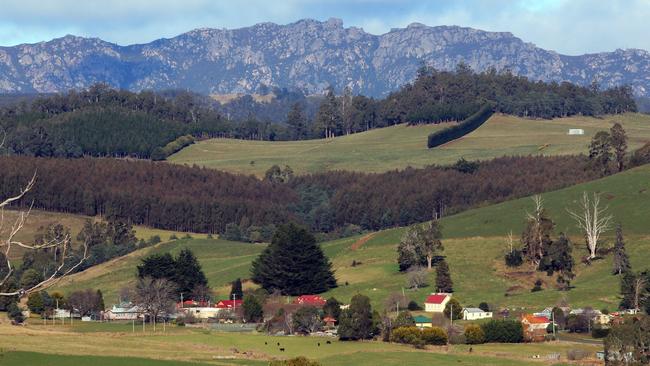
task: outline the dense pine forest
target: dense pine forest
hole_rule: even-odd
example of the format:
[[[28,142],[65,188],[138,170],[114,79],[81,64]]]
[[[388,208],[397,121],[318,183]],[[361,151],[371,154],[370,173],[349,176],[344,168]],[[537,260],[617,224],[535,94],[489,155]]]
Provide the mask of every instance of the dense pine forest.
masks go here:
[[[332,233],[379,229],[429,220],[433,217],[446,215],[489,202],[495,202],[560,188],[593,179],[602,174],[597,170],[585,168],[588,159],[582,156],[552,157],[511,157],[476,163],[461,161],[453,166],[395,171],[379,174],[367,174],[342,171],[295,177],[288,175],[282,180],[272,175],[261,181],[251,176],[237,175],[208,169],[142,161],[100,158],[62,159],[13,156],[0,158],[0,195],[6,197],[19,191],[36,171],[37,178],[36,186],[20,204],[40,209],[89,215],[98,215],[159,228],[200,232],[227,233],[237,230],[241,240],[263,240],[272,234],[274,226],[292,220],[308,226],[315,232]]]
[[[9,154],[42,157],[69,157],[93,156],[126,157],[163,159],[200,138],[217,137],[263,140],[298,140],[338,136],[401,123],[415,124],[465,120],[489,102],[495,111],[531,118],[553,118],[579,114],[593,116],[637,111],[630,88],[620,87],[602,91],[595,85],[589,89],[568,83],[554,83],[532,82],[523,77],[492,71],[477,73],[461,64],[452,72],[422,68],[416,80],[381,100],[352,95],[346,88],[338,97],[331,87],[323,98],[309,98],[284,90],[276,90],[268,103],[254,101],[250,96],[238,98],[224,106],[206,97],[187,92],[156,93],[149,91],[137,93],[112,89],[100,83],[86,90],[27,98],[14,98],[12,103],[0,107],[0,127],[5,135],[4,151]],[[270,116],[276,119],[281,111],[287,115],[282,123],[271,122]],[[243,110],[249,110],[245,117]]]

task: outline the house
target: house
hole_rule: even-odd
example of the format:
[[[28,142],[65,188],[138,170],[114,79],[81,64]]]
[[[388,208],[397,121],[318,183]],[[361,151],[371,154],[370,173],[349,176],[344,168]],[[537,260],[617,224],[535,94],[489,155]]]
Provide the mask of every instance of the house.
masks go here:
[[[414,317],[416,327],[420,328],[420,329],[424,328],[428,328],[432,327],[432,319],[421,315],[417,315],[419,316]]]
[[[425,301],[425,312],[433,312],[442,313],[444,310],[446,305],[451,298],[451,294],[443,293],[435,293],[428,296]]]
[[[103,315],[103,319],[108,320],[135,320],[140,317],[142,312],[140,308],[130,303],[124,303],[117,305],[113,305],[111,309],[104,312]]]
[[[325,299],[320,296],[316,295],[302,295],[298,297],[292,302],[295,304],[306,306],[312,306],[316,307],[321,308],[325,305],[326,301]]]
[[[493,315],[492,312],[487,312],[479,308],[465,308],[463,311],[463,319],[466,320],[476,320],[481,319],[492,318]]]
[[[544,341],[550,321],[548,318],[544,317],[536,316],[532,314],[524,314],[521,318],[522,328],[523,326],[524,340],[534,342],[539,342]]]
[[[221,300],[216,303],[214,307],[218,309],[224,310],[225,309],[233,309],[240,308],[243,304],[243,300]]]

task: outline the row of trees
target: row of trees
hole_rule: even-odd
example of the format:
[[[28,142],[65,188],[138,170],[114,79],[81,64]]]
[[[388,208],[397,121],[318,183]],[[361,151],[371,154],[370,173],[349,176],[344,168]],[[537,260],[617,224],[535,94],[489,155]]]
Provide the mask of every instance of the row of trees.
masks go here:
[[[34,171],[38,171],[38,182],[23,200],[11,202],[12,206],[29,206],[33,200],[33,208],[121,219],[136,224],[182,231],[224,233],[230,223],[233,238],[241,237],[254,242],[268,237],[270,226],[293,220],[309,226],[313,232],[329,232],[346,228],[345,233],[409,225],[461,211],[486,202],[492,203],[568,186],[596,178],[600,173],[582,169],[587,163],[584,157],[506,157],[480,163],[471,169],[466,169],[466,163],[456,167],[435,167],[371,174],[338,171],[288,178],[286,169],[262,181],[250,177],[194,167],[110,159],[45,159],[13,156],[0,158],[0,196],[9,196],[19,191]]]

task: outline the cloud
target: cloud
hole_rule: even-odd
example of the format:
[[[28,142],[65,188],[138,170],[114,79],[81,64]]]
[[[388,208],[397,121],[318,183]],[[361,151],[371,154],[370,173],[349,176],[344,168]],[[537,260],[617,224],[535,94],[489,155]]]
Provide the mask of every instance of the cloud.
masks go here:
[[[237,28],[268,21],[284,24],[303,18],[325,20],[330,17],[343,18],[345,26],[360,26],[370,33],[381,34],[395,27],[403,27],[415,21],[429,25],[459,25],[494,31],[509,31],[526,41],[534,43],[541,47],[569,54],[577,54],[612,50],[618,48],[637,48],[650,49],[650,39],[644,25],[650,17],[650,0],[611,0],[603,1],[581,0],[435,0],[427,1],[405,0],[286,0],[279,1],[257,0],[186,0],[182,1],[162,0],[107,0],[103,1],[61,0],[56,1],[22,0],[4,3],[0,18],[0,44],[5,45],[46,40],[68,34],[96,37],[120,44],[142,43],[163,37],[172,37],[198,27]]]

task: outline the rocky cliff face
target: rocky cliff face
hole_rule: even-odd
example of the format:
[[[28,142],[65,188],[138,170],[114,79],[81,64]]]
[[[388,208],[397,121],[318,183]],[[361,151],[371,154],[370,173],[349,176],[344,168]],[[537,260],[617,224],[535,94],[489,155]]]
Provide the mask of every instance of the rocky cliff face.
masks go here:
[[[613,52],[575,56],[567,56],[539,48],[508,33],[489,32],[468,28],[446,26],[430,27],[416,23],[402,29],[394,29],[384,35],[372,35],[356,27],[345,28],[340,20],[332,19],[325,22],[303,20],[287,25],[264,23],[241,29],[197,29],[170,39],[162,39],[143,45],[120,46],[97,39],[68,36],[47,42],[0,48],[0,92],[9,93],[42,92],[57,92],[86,87],[96,82],[105,82],[115,87],[133,90],[182,88],[204,93],[249,93],[257,91],[262,85],[299,89],[307,94],[318,93],[331,84],[339,91],[348,86],[356,92],[380,97],[412,80],[421,64],[427,64],[439,69],[452,69],[462,60],[478,72],[494,66],[498,71],[507,68],[518,74],[546,81],[570,81],[584,86],[596,81],[603,87],[630,84],[637,95],[650,96],[650,53],[642,50],[617,50]]]

